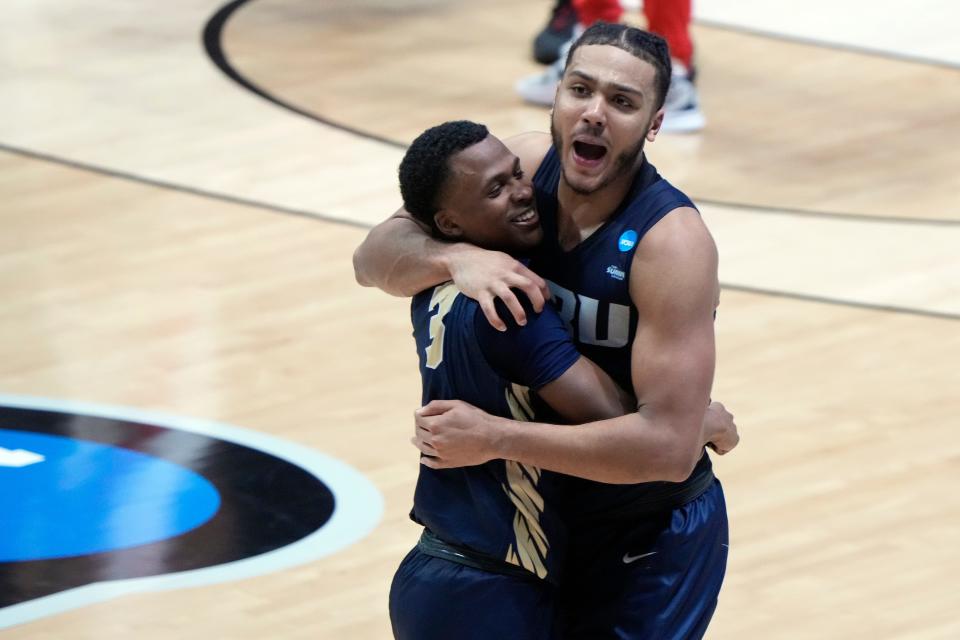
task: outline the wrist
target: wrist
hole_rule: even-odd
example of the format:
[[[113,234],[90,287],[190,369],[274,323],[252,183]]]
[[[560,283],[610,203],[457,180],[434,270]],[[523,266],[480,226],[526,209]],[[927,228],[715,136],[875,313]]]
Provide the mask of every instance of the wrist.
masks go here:
[[[444,242],[442,250],[437,255],[438,263],[447,273],[453,280],[457,271],[462,264],[470,264],[471,258],[478,250],[477,246],[464,242]]]
[[[506,419],[494,416],[490,416],[491,423],[489,431],[491,435],[491,459],[496,459],[515,460],[515,440],[514,438],[515,430],[510,428],[511,421]]]

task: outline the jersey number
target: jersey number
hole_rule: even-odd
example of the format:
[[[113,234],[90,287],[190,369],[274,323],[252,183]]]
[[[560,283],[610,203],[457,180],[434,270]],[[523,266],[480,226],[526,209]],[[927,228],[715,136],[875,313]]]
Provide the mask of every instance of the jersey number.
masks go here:
[[[430,318],[429,329],[430,341],[425,350],[426,360],[425,367],[436,370],[443,360],[443,345],[445,329],[444,318],[452,307],[454,301],[460,292],[453,283],[447,283],[435,288],[429,303],[429,309],[432,313],[435,308],[437,312]]]

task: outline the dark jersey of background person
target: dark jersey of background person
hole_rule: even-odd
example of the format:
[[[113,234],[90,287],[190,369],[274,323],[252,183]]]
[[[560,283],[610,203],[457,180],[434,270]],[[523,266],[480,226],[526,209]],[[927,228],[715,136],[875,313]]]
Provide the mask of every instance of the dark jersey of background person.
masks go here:
[[[561,377],[580,357],[561,320],[548,304],[540,315],[528,308],[528,322],[523,328],[508,320],[505,333],[492,329],[476,302],[461,294],[453,283],[444,283],[413,297],[411,312],[423,386],[422,404],[439,399],[461,399],[493,415],[528,421],[544,417],[541,403],[534,403],[530,393]],[[469,549],[498,563],[519,567],[540,578],[557,583],[566,543],[566,534],[555,505],[561,482],[567,481],[558,475],[512,461],[494,460],[482,465],[437,471],[421,465],[410,517],[444,542]],[[500,308],[501,317],[508,317],[505,306]]]
[[[544,238],[530,265],[550,286],[553,302],[581,354],[596,363],[624,389],[633,390],[631,375],[632,342],[637,329],[638,313],[631,301],[629,283],[632,260],[637,246],[644,235],[669,212],[680,207],[695,207],[690,199],[660,176],[654,167],[645,160],[620,208],[595,232],[571,250],[564,252],[559,243],[557,216],[557,192],[561,170],[555,148],[551,146],[533,179]],[[681,505],[703,493],[713,481],[712,464],[705,452],[689,478],[682,483],[652,482],[630,485],[611,485],[574,478],[566,485],[567,520],[571,524],[608,519],[628,518]]]

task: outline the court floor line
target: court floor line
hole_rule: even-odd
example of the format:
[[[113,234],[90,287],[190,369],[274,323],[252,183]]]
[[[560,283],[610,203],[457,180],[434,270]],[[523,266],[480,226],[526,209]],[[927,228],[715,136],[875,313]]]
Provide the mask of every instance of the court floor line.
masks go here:
[[[207,54],[218,69],[243,88],[275,105],[329,127],[366,139],[400,149],[406,149],[408,144],[340,123],[297,106],[265,90],[250,80],[231,63],[222,44],[223,31],[232,14],[253,0],[232,0],[217,11],[204,26],[203,33],[204,46]],[[944,226],[960,226],[960,216],[956,219],[935,219],[898,216],[885,216],[767,206],[730,201],[699,198],[694,195],[693,200],[700,203],[743,209],[759,213],[775,213],[860,220],[868,222],[939,225]],[[817,45],[831,48],[830,42]],[[775,33],[767,36],[774,39],[779,38]],[[785,35],[782,39],[791,39]],[[738,30],[732,27],[728,30]]]
[[[789,292],[782,292],[748,286],[721,282],[721,289],[791,299],[814,303],[845,306],[881,312],[902,313],[932,318],[952,320],[960,320],[960,314],[934,311],[891,305],[885,305],[846,300],[836,298]]]
[[[334,217],[302,210],[296,210],[225,194],[203,190],[144,177],[128,173],[18,148],[0,143],[0,150],[16,155],[92,173],[142,184],[149,186],[260,209],[265,211],[301,217],[368,230],[372,226],[352,220]],[[953,320],[960,320],[960,314],[933,311],[903,306],[877,304],[763,288],[721,282],[722,288],[756,294],[797,300],[813,303],[852,307],[877,311]]]
[[[960,64],[930,57],[908,54],[895,51],[844,43],[797,35],[781,33],[765,29],[725,23],[705,18],[694,18],[693,23],[699,25],[713,29],[786,42],[812,46],[816,47],[884,58],[902,62],[955,70],[960,70]]]
[[[294,216],[314,219],[359,228],[370,229],[370,225],[353,220],[310,211],[296,209],[222,193],[155,179],[131,173],[21,148],[0,142],[0,151],[20,156],[64,166],[88,172],[197,196]]]
[[[407,148],[404,143],[332,121],[321,116],[300,108],[268,92],[245,77],[229,62],[222,45],[222,32],[230,17],[249,0],[234,0],[219,9],[206,23],[203,30],[203,41],[206,53],[217,68],[229,78],[247,90],[282,108],[320,123],[356,136],[402,149]]]
[[[901,216],[887,216],[867,214],[861,214],[772,206],[696,197],[691,196],[695,203],[711,205],[767,215],[774,214],[804,217],[839,219],[868,223],[934,226],[960,226],[960,211],[957,219],[937,219]]]

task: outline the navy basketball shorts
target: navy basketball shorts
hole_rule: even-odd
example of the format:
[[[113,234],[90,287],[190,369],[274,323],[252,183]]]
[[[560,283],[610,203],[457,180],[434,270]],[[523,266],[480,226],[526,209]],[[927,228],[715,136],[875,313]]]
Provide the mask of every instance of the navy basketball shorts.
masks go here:
[[[558,601],[562,640],[686,640],[702,638],[715,610],[726,567],[729,541],[726,507],[721,485],[716,479],[706,492],[691,502],[675,509],[641,519],[631,524],[593,524],[576,528],[570,549],[572,561],[566,567]]]
[[[389,607],[394,639],[401,640],[555,640],[555,588],[546,582],[490,572],[427,555],[415,547],[403,560],[394,577],[390,590]]]

